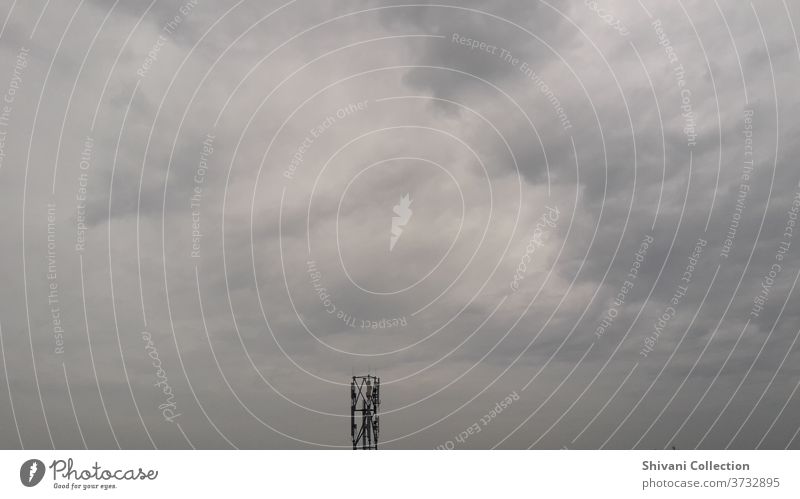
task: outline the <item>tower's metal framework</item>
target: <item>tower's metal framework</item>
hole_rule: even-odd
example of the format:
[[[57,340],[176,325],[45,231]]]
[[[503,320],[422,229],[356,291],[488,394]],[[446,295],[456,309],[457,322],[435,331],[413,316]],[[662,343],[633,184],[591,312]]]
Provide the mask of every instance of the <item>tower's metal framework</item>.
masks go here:
[[[351,433],[353,449],[378,449],[379,423],[378,411],[380,403],[380,380],[377,376],[368,375],[364,376],[353,376],[351,383]]]

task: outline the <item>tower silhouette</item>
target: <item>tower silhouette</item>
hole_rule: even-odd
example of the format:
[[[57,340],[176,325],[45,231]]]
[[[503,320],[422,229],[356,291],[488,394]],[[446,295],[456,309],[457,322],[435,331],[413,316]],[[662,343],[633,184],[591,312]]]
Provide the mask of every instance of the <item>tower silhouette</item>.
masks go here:
[[[368,375],[364,376],[353,376],[351,383],[351,434],[354,451],[360,447],[364,450],[378,448],[379,424],[378,410],[380,403],[380,379],[375,376]]]

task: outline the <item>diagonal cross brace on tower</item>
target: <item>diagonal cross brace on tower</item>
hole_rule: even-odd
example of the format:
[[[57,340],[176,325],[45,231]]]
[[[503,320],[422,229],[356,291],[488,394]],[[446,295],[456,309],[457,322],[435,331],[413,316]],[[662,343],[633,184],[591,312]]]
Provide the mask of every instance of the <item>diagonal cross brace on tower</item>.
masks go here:
[[[375,376],[368,375],[364,376],[353,376],[351,383],[351,434],[354,451],[360,447],[364,450],[378,448],[379,424],[378,410],[380,403],[380,379]]]

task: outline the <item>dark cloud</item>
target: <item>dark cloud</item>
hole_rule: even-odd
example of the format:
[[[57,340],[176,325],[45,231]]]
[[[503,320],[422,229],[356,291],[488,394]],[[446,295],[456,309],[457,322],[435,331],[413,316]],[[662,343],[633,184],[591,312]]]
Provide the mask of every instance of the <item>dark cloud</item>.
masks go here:
[[[603,1],[604,18],[584,2],[469,1],[452,4],[358,1],[328,4],[266,2],[132,3],[88,2],[18,2],[3,7],[0,92],[14,89],[0,176],[2,219],[0,319],[9,392],[0,388],[0,447],[130,448],[267,448],[347,446],[347,384],[352,373],[377,372],[384,384],[381,440],[391,448],[432,448],[452,440],[506,396],[519,398],[464,448],[797,447],[798,379],[795,202],[798,198],[796,84],[800,54],[782,1],[743,8],[685,1],[675,7]],[[27,67],[14,73],[21,47],[31,48]],[[93,141],[88,168],[81,169],[87,136]],[[76,250],[84,215],[86,245]],[[163,403],[180,415],[169,422]],[[691,258],[700,239],[703,254]]]

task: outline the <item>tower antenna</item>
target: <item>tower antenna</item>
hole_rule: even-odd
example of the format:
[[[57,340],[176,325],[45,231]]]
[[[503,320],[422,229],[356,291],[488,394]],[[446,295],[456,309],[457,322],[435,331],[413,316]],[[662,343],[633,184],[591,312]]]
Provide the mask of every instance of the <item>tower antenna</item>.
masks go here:
[[[351,385],[351,436],[354,451],[360,447],[362,450],[373,449],[378,450],[379,422],[378,410],[380,403],[380,379],[376,376],[368,374],[364,376],[352,376]]]

